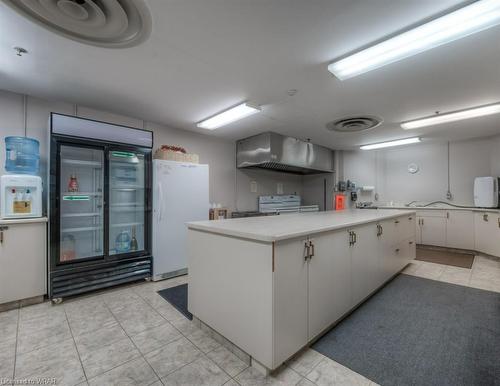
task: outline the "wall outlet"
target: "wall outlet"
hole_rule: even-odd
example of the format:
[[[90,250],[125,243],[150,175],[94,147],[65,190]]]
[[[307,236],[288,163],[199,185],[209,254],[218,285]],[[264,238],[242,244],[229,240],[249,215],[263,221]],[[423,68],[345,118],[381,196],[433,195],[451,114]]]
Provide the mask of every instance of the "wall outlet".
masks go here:
[[[257,181],[251,181],[250,184],[250,192],[253,193],[257,193],[258,190]]]
[[[277,183],[277,194],[283,194],[283,183]]]

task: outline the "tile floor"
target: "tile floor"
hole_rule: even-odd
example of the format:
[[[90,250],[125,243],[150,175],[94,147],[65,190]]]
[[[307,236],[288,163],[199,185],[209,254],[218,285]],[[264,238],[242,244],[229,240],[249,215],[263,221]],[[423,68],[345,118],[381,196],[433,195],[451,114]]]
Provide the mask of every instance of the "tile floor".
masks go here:
[[[68,301],[53,307],[49,302],[6,312],[0,313],[0,380],[7,378],[55,378],[58,385],[118,385],[122,386],[131,385],[212,385],[241,386],[278,385],[375,385],[371,381],[315,351],[308,349],[299,354],[271,376],[265,377],[242,361],[232,352],[212,338],[207,332],[199,329],[157,294],[157,290],[185,283],[186,276],[156,283],[142,283]],[[404,273],[451,283],[500,292],[500,262],[478,256],[471,270],[418,261],[414,261],[405,269]]]

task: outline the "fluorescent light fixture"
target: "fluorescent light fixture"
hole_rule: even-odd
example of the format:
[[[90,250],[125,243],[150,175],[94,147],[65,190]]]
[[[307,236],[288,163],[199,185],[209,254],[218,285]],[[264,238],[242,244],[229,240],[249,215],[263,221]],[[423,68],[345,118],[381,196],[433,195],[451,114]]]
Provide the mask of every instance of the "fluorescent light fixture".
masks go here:
[[[423,127],[462,120],[478,117],[500,113],[500,103],[488,105],[447,113],[445,113],[428,117],[401,123],[401,127],[406,130],[419,128]]]
[[[341,80],[347,79],[428,50],[500,24],[500,0],[479,0],[469,5],[424,24],[363,50],[332,63],[328,66],[328,70]]]
[[[365,145],[361,146],[360,147],[361,150],[370,150],[383,148],[390,147],[398,146],[415,143],[421,142],[421,139],[418,137],[412,137],[414,138],[409,138],[398,140],[391,141],[372,144]]]
[[[241,104],[236,106],[218,114],[196,124],[201,128],[212,130],[230,123],[241,119],[254,114],[260,112],[260,108],[251,106],[246,103]]]

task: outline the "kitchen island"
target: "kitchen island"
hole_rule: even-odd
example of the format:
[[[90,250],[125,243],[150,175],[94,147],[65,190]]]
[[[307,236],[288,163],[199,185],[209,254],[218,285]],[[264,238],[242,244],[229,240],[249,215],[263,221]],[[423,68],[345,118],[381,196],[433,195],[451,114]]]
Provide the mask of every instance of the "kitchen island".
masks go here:
[[[405,267],[415,256],[415,211],[387,210],[382,211],[346,210],[347,211],[307,213],[188,223],[188,268],[189,276],[188,309],[195,317],[249,355],[254,363],[267,370],[273,370],[321,335]]]

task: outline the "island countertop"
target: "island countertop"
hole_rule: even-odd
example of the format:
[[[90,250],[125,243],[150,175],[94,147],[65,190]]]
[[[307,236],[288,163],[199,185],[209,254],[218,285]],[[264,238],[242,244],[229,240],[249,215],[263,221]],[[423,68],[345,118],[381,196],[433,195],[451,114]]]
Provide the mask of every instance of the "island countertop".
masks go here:
[[[407,210],[394,210],[386,209],[381,211],[377,210],[352,209],[352,210],[289,214],[282,215],[206,221],[187,222],[189,229],[264,242],[273,242],[334,230],[347,228],[358,225],[398,217],[407,214],[417,213],[415,209]]]

